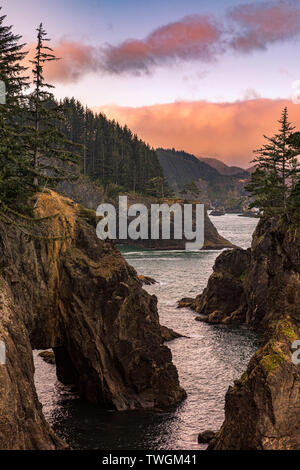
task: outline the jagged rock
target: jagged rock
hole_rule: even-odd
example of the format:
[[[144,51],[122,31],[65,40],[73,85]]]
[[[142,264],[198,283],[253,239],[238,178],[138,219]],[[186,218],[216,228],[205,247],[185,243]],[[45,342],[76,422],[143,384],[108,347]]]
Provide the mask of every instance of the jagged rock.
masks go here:
[[[283,320],[279,321],[275,330],[251,359],[247,369],[240,379],[227,391],[225,403],[225,420],[220,430],[213,441],[209,444],[209,449],[225,450],[298,450],[300,446],[300,427],[299,423],[300,409],[300,368],[291,362],[291,343],[300,337],[299,322],[297,327],[290,317],[286,316]]]
[[[44,361],[45,362],[51,364],[55,364],[55,355],[53,351],[43,351],[39,353],[39,355]]]
[[[88,209],[95,211],[100,203],[104,201],[104,195],[101,189],[94,183],[80,176],[77,181],[65,181],[60,183],[57,190],[62,194],[81,204]],[[149,239],[147,240],[119,240],[119,243],[154,250],[170,250],[185,249],[185,240],[175,240],[177,239],[165,240],[162,239],[154,240]],[[233,244],[218,234],[217,230],[211,221],[205,208],[204,243],[203,249],[215,249],[234,248]],[[128,194],[128,206],[142,202],[149,210],[152,203],[157,205],[158,201],[157,198],[150,197],[133,194]],[[105,202],[114,203],[115,207],[118,208],[118,201],[110,200]],[[171,235],[173,232],[173,227],[171,227]],[[163,201],[172,203],[175,201]],[[129,222],[132,220],[129,217]]]
[[[222,216],[226,215],[225,209],[223,208],[219,209],[215,209],[210,212],[210,215],[213,216]]]
[[[259,218],[260,217],[258,213],[257,212],[249,211],[243,211],[242,214],[239,214],[239,217],[257,218]]]
[[[91,210],[96,211],[97,207],[103,202],[104,198],[104,194],[103,189],[96,184],[91,180],[79,173],[78,178],[74,181],[64,180],[58,183],[57,191],[64,196],[69,198],[74,201],[86,208]],[[75,174],[79,171],[74,167],[74,172]]]
[[[122,240],[120,243],[147,249],[156,250],[181,250],[185,249],[185,244],[187,240],[184,239],[178,240],[171,237],[174,232],[174,225],[171,217],[171,228],[170,226],[171,239],[167,240],[163,239],[153,240],[150,238],[147,240]],[[233,244],[221,236],[211,221],[205,208],[204,217],[204,244],[202,249],[209,250],[229,248],[236,248]],[[140,203],[144,204],[148,208],[150,215],[150,208],[151,203],[157,204],[157,200],[152,198],[142,197],[129,197],[128,202],[129,205]],[[149,214],[149,219],[148,226],[152,226]],[[163,201],[172,204],[176,201]],[[193,230],[195,230],[195,219],[193,222]],[[129,222],[133,219],[128,218]]]
[[[194,300],[193,298],[186,297],[181,299],[177,302],[177,308],[186,308],[190,307]]]
[[[261,219],[254,234],[251,251],[237,250],[223,253],[217,258],[213,273],[203,294],[197,298],[192,306],[198,311],[206,314],[206,321],[222,323],[245,323],[254,328],[265,333],[261,346],[252,358],[245,373],[226,393],[225,420],[221,428],[209,445],[209,449],[225,450],[232,449],[280,449],[284,450],[300,448],[300,368],[292,362],[292,343],[300,337],[300,246],[299,225],[295,222],[291,224],[273,219]]]
[[[246,303],[244,287],[244,281],[249,268],[251,255],[250,250],[235,249],[233,250],[227,250],[221,253],[216,260],[213,269],[213,273],[210,277],[207,286],[201,294],[195,298],[193,302],[190,302],[190,307],[197,312],[206,315],[199,317],[199,321],[204,321],[210,323],[216,323],[241,322],[245,321],[246,307]]]
[[[161,325],[160,327],[161,331],[161,335],[164,341],[168,342],[178,338],[182,337],[184,336],[176,332],[170,328]]]
[[[150,285],[157,284],[157,281],[154,279],[148,276],[146,276],[139,274],[138,277],[140,281],[141,281],[143,285]]]
[[[206,430],[206,431],[199,433],[198,438],[198,443],[201,444],[206,444],[211,442],[214,438],[216,434],[216,432],[210,430]]]
[[[39,450],[51,450],[68,448],[67,444],[57,437],[46,422],[42,412],[42,408],[38,400],[34,383],[34,369],[31,346],[27,331],[22,318],[22,313],[14,303],[9,286],[1,275],[0,280],[0,337],[6,348],[6,364],[0,364],[0,450],[26,450],[30,449]]]
[[[33,385],[33,370],[31,349],[54,349],[58,378],[65,383],[75,383],[82,397],[101,406],[121,410],[125,409],[165,407],[179,403],[185,396],[185,392],[180,388],[177,371],[172,362],[171,352],[163,343],[157,310],[157,299],[142,289],[135,270],[129,266],[112,243],[100,241],[96,236],[94,218],[87,217],[86,211],[72,201],[49,191],[39,196],[36,212],[39,217],[51,216],[41,223],[43,228],[40,234],[49,239],[25,236],[14,226],[0,222],[0,261],[3,277],[12,291],[11,310],[4,316],[0,316],[0,328],[6,328],[3,318],[8,318],[12,325],[6,336],[6,341],[18,343],[14,350],[8,349],[8,362],[18,366],[13,377],[13,372],[0,378],[0,389],[22,392],[19,399],[16,393],[5,393],[0,396],[0,410],[14,410],[6,412],[12,420],[7,429],[16,429],[20,424],[18,448],[52,448],[63,446],[55,437],[42,416]],[[0,448],[13,448],[13,442],[3,436]],[[21,414],[13,425],[13,411]],[[23,380],[23,374],[30,382],[27,386]],[[20,321],[15,316],[20,311]],[[12,338],[12,334],[19,335],[17,339]],[[4,423],[9,420],[5,414]],[[22,407],[17,400],[22,400]]]

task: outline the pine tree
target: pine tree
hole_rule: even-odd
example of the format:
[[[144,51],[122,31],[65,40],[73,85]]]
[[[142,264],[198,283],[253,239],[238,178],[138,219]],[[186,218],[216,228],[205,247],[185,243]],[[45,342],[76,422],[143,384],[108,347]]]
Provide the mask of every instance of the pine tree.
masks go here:
[[[187,195],[189,195],[193,198],[196,199],[200,194],[200,190],[195,181],[191,181],[191,182],[187,184],[184,186],[183,190],[180,191],[180,194],[185,198],[187,198]]]
[[[28,86],[28,77],[24,76],[27,69],[20,64],[27,54],[24,50],[25,44],[19,43],[21,39],[21,35],[15,35],[12,31],[12,26],[3,25],[7,15],[4,15],[0,17],[0,80],[5,82],[7,95],[6,104],[6,109],[10,109],[19,103],[24,89]],[[0,6],[0,13],[2,9]]]
[[[291,165],[290,174],[292,185],[292,190],[294,189],[295,185],[299,183],[300,168],[299,164],[300,148],[300,132],[294,132],[296,133],[292,133],[288,139],[288,143],[290,147],[292,150],[294,157],[291,161]]]
[[[172,197],[173,193],[170,189],[166,180],[163,176],[160,176],[152,178],[148,181],[147,194],[160,198],[168,197]]]
[[[0,80],[4,82],[6,90],[6,102],[0,105],[0,199],[2,210],[4,206],[16,207],[22,205],[25,200],[35,191],[31,184],[30,171],[30,163],[27,157],[24,147],[22,119],[24,100],[24,91],[28,85],[28,78],[25,74],[27,69],[20,64],[25,57],[24,44],[20,43],[21,36],[15,35],[12,31],[12,26],[5,26],[6,15],[0,16]]]
[[[284,108],[282,115],[279,121],[280,127],[278,133],[271,137],[264,136],[267,142],[264,146],[254,152],[257,156],[253,161],[257,166],[256,170],[252,175],[251,182],[246,188],[255,199],[251,206],[259,208],[267,214],[285,214],[289,219],[288,210],[288,197],[291,192],[293,185],[293,181],[299,170],[299,165],[296,157],[298,153],[291,140],[294,128],[288,120],[288,113],[287,108]]]
[[[63,132],[62,133],[64,115],[62,107],[55,100],[51,90],[54,86],[45,82],[44,73],[44,68],[47,63],[58,60],[56,57],[52,48],[46,45],[50,41],[44,28],[42,22],[37,30],[37,39],[36,52],[34,58],[31,62],[33,65],[33,76],[34,90],[29,99],[29,108],[28,145],[28,149],[31,159],[34,178],[34,185],[38,191],[43,186],[54,186],[61,180],[74,178],[68,164],[77,162],[77,156],[73,149],[72,141],[67,140]]]
[[[292,216],[292,218],[296,223],[299,227],[300,223],[300,179],[298,176],[298,179],[294,186],[288,201],[289,208]]]

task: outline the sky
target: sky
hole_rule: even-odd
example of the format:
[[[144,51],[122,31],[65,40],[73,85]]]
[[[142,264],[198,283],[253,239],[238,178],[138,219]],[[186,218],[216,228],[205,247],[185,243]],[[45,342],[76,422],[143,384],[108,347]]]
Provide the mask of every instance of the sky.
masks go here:
[[[300,65],[299,57],[300,35],[300,0],[187,0],[183,1],[175,0],[51,0],[0,0],[3,14],[7,14],[7,22],[14,25],[14,31],[22,35],[28,50],[32,51],[37,27],[42,21],[51,39],[51,44],[60,60],[50,65],[46,71],[47,80],[55,85],[55,95],[59,98],[73,96],[92,108],[127,125],[152,146],[172,147],[200,156],[217,157],[229,164],[247,167],[252,158],[252,151],[263,143],[263,134],[274,133],[283,106],[288,106],[290,118],[300,131]]]

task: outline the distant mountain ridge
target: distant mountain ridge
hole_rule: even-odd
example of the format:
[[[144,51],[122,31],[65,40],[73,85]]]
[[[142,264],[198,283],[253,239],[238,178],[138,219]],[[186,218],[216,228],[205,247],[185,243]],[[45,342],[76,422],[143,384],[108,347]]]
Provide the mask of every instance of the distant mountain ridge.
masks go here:
[[[220,174],[231,176],[237,175],[242,176],[248,176],[248,170],[242,168],[237,166],[229,166],[222,161],[215,158],[207,157],[197,157],[199,160],[208,164],[212,167],[216,169]]]
[[[183,151],[176,151],[173,149],[165,149],[159,148],[156,152],[165,177],[170,187],[179,195],[183,188],[192,181],[196,182],[200,192],[199,198],[206,202],[210,202],[215,206],[223,206],[227,208],[240,206],[245,198],[246,194],[244,187],[250,177],[249,173],[243,169],[238,173],[234,175],[224,175],[210,164],[197,158],[193,155]]]

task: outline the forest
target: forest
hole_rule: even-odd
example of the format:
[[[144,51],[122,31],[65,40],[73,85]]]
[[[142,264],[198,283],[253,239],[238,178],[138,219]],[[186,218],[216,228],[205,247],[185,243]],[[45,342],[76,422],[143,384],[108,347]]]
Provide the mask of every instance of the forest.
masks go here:
[[[107,188],[113,188],[117,191],[123,190],[144,193],[150,191],[151,180],[162,177],[162,171],[155,150],[146,144],[126,126],[122,126],[113,120],[108,120],[104,114],[96,114],[86,108],[78,101],[73,98],[65,98],[59,105],[63,111],[64,119],[62,123],[62,130],[67,139],[80,148],[80,155],[79,162],[81,173]]]
[[[42,23],[38,26],[34,58],[30,62],[30,69],[24,66],[24,61],[27,55],[26,46],[21,40],[21,36],[14,33],[12,26],[6,24],[6,15],[0,17],[0,82],[5,91],[0,108],[0,200],[3,207],[22,208],[30,196],[46,188],[54,188],[61,180],[75,180],[80,173],[101,185],[109,196],[128,191],[145,194],[163,195],[167,188],[155,150],[133,134],[127,126],[122,127],[117,122],[107,119],[105,115],[95,113],[73,98],[66,98],[60,101],[56,100],[53,93],[54,86],[46,81],[45,77],[47,64],[58,59],[49,44],[49,39]]]

